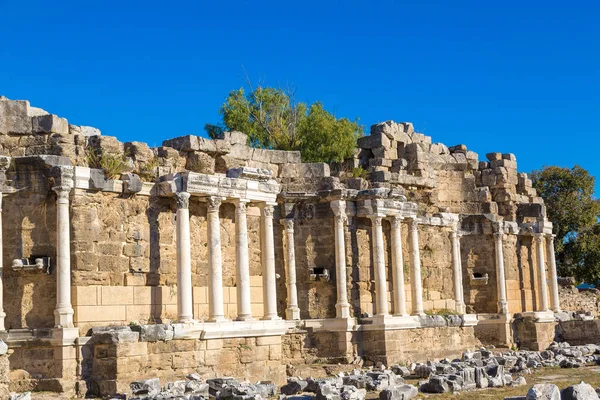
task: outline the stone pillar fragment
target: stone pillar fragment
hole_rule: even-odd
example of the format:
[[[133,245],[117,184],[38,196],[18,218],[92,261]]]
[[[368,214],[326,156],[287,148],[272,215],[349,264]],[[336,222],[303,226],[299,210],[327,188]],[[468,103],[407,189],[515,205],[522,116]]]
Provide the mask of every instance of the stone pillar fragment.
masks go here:
[[[224,312],[222,265],[222,257],[221,246],[220,229],[219,210],[222,202],[222,198],[215,196],[209,196],[207,200],[208,249],[209,275],[208,287],[209,293],[209,321],[217,322],[226,320]]]
[[[347,223],[346,204],[345,200],[333,200],[330,204],[334,214],[335,224],[335,242],[336,276],[337,299],[336,306],[336,318],[350,318],[350,306],[348,301],[347,288],[346,260],[345,237],[345,227]]]
[[[281,319],[277,316],[276,289],[275,256],[274,251],[273,222],[273,203],[260,203],[261,215],[261,256],[263,281],[264,311],[264,315],[262,319],[267,320]]]
[[[504,235],[503,231],[499,230],[498,232],[494,233],[495,241],[496,272],[497,289],[498,297],[498,312],[501,314],[508,314],[508,305],[506,293],[505,268],[504,269],[503,241]]]
[[[252,320],[250,284],[248,236],[247,223],[247,200],[235,200],[236,210],[236,219],[235,223],[236,235],[236,266],[237,288],[237,320]]]
[[[391,226],[391,251],[392,263],[393,297],[394,316],[407,316],[405,292],[404,273],[401,232],[401,224],[403,217],[395,216],[390,218]]]
[[[294,220],[290,218],[283,220],[285,235],[287,244],[286,251],[286,270],[287,292],[287,298],[286,319],[291,320],[300,320],[300,310],[298,306],[298,298],[296,282],[296,269],[295,254],[294,231]]]
[[[56,264],[57,268],[56,272],[57,280],[57,301],[54,313],[55,317],[55,327],[60,328],[73,328],[73,316],[74,312],[71,303],[71,273],[70,250],[70,231],[69,208],[69,196],[72,186],[64,185],[52,187],[57,195],[57,223]]]
[[[548,302],[548,296],[546,270],[545,265],[544,242],[543,234],[538,234],[534,236],[534,240],[536,244],[537,250],[538,274],[538,288],[540,295],[540,304],[539,311],[549,311]]]
[[[458,233],[458,228],[454,227],[451,233],[452,261],[454,284],[454,290],[456,309],[457,314],[466,314],[466,309],[464,301],[463,286],[463,281],[460,244],[460,239],[462,235]]]
[[[412,311],[412,315],[425,316],[423,305],[423,294],[421,272],[420,253],[418,235],[418,222],[416,218],[409,219],[409,238],[411,246],[410,250],[411,272]]]
[[[178,321],[183,323],[193,321],[193,316],[192,281],[191,258],[191,250],[189,212],[189,204],[190,194],[186,192],[179,192],[175,194],[177,204],[176,221],[177,259],[177,299]]]
[[[558,280],[555,255],[554,242],[554,235],[546,235],[546,241],[547,239],[546,245],[548,257],[548,267],[550,275],[550,283],[551,303],[552,311],[557,312],[561,312],[560,303],[559,293],[558,288]]]
[[[385,261],[382,223],[383,215],[375,215],[370,217],[372,225],[372,236],[373,256],[375,279],[376,316],[385,316],[389,314],[389,310],[387,298],[387,287]]]

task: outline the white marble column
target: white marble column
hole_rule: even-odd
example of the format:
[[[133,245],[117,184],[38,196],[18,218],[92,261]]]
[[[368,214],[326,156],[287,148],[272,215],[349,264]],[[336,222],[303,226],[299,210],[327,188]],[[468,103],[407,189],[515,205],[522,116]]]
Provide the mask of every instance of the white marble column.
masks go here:
[[[407,316],[405,292],[404,273],[401,232],[401,223],[403,218],[399,216],[394,216],[390,218],[391,228],[391,251],[392,263],[393,297],[394,316]]]
[[[456,310],[457,314],[466,314],[466,309],[464,301],[463,286],[463,280],[460,245],[460,239],[462,235],[458,233],[458,229],[455,225],[452,230],[451,235],[452,261],[454,284],[454,290]]]
[[[412,306],[412,315],[425,316],[423,305],[423,293],[421,273],[420,253],[418,235],[418,221],[415,217],[409,220],[409,238],[410,242],[411,280]]]
[[[60,328],[73,328],[73,316],[74,312],[71,303],[71,285],[70,240],[69,200],[71,186],[56,186],[52,188],[57,193],[57,223],[56,264],[57,268],[56,272],[57,280],[57,299],[56,308],[54,312],[55,318],[55,327]]]
[[[177,299],[178,321],[183,323],[193,321],[192,279],[191,258],[191,249],[189,213],[189,204],[190,194],[186,192],[179,192],[175,194],[177,206],[176,222],[177,258]]]
[[[538,276],[538,288],[540,295],[539,297],[540,299],[539,311],[549,311],[548,302],[548,296],[546,270],[545,264],[544,243],[544,239],[543,234],[537,234],[533,237],[537,248]]]
[[[4,193],[0,192],[0,331],[5,331],[5,320],[6,314],[3,308],[3,282],[2,278],[3,268],[3,246],[2,223],[2,199],[3,194]]]
[[[375,280],[376,316],[385,316],[389,314],[389,310],[387,298],[387,287],[385,261],[382,224],[383,216],[381,215],[374,215],[370,217],[372,225],[372,246]]]
[[[335,234],[335,248],[336,270],[336,284],[337,292],[336,313],[337,318],[350,318],[350,306],[348,301],[347,288],[346,260],[345,237],[345,227],[347,223],[346,206],[345,200],[333,200],[330,204],[334,214],[335,224],[334,232]]]
[[[504,233],[501,231],[494,233],[495,241],[496,274],[497,287],[498,299],[498,312],[501,314],[508,314],[508,307],[506,291],[506,286],[505,273],[503,251],[503,243]]]
[[[247,200],[235,200],[236,209],[235,220],[236,238],[236,266],[237,288],[237,312],[238,314],[236,319],[244,321],[253,319],[252,318],[250,284],[249,255],[247,221]]]
[[[286,247],[286,270],[287,292],[287,297],[286,320],[300,320],[300,310],[298,306],[298,298],[296,282],[295,242],[294,239],[294,220],[290,218],[286,218],[283,222],[287,246]]]
[[[207,198],[207,214],[208,236],[209,286],[209,321],[217,322],[226,320],[224,313],[222,265],[219,210],[222,202],[222,197],[211,196]]]
[[[260,203],[259,206],[261,210],[261,258],[262,264],[263,286],[264,315],[262,319],[267,320],[271,320],[280,319],[277,315],[276,288],[275,258],[274,251],[273,220],[273,209],[274,205],[270,203]]]
[[[560,303],[559,293],[558,288],[558,280],[556,264],[554,244],[554,235],[551,234],[546,236],[546,245],[548,257],[548,267],[550,274],[550,285],[551,303],[552,311],[557,312],[561,312]]]

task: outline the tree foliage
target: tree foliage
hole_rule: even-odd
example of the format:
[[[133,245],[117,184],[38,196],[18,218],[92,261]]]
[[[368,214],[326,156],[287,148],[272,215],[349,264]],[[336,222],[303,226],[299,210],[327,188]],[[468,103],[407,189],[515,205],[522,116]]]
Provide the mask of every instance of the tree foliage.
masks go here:
[[[600,201],[594,197],[595,179],[588,171],[578,166],[571,168],[565,168],[554,166],[548,166],[531,174],[534,187],[545,202],[549,219],[553,224],[556,236],[555,247],[559,274],[574,276],[581,281],[596,282],[600,277],[600,227],[598,220],[600,213]]]
[[[363,130],[357,119],[353,121],[343,118],[337,118],[326,110],[321,102],[315,102],[309,106],[302,102],[296,102],[294,92],[277,88],[259,86],[253,90],[252,86],[247,94],[243,88],[230,92],[219,112],[222,117],[222,122],[216,125],[206,124],[205,129],[210,137],[216,138],[225,130],[235,130],[247,133],[253,147],[283,150],[300,150],[304,162],[340,162],[352,156],[357,138],[363,135]]]

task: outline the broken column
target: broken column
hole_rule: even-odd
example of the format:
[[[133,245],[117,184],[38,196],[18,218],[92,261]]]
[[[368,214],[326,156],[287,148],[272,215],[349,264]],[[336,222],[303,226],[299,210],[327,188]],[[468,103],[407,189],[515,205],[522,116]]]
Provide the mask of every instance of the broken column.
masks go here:
[[[236,241],[236,267],[237,289],[237,320],[252,320],[249,264],[247,218],[247,206],[248,200],[235,200],[236,210],[235,219]]]
[[[387,288],[385,262],[383,236],[382,222],[384,215],[378,214],[370,216],[372,227],[372,235],[373,257],[375,277],[375,288],[376,310],[375,316],[385,316],[389,314],[387,295]]]
[[[534,237],[537,249],[538,283],[538,289],[540,293],[540,304],[539,311],[548,311],[548,296],[547,283],[545,263],[544,246],[544,241],[543,234],[536,234]]]
[[[347,223],[346,204],[345,200],[333,200],[330,204],[334,214],[335,222],[335,248],[336,270],[337,297],[336,308],[336,318],[350,318],[350,306],[348,302],[347,289],[346,262],[345,235],[345,227]]]
[[[452,261],[454,284],[454,290],[456,309],[457,314],[465,314],[466,310],[464,301],[462,267],[461,262],[460,241],[461,235],[458,231],[458,227],[454,226],[451,232]]]
[[[546,236],[546,246],[548,257],[548,266],[550,277],[550,283],[551,305],[552,311],[557,312],[561,312],[559,295],[555,254],[554,247],[554,235],[551,234]]]
[[[175,198],[177,203],[176,224],[177,254],[177,313],[179,322],[189,322],[193,320],[192,280],[191,259],[190,225],[189,220],[189,204],[190,194],[186,192],[177,192]]]
[[[412,315],[424,316],[425,315],[423,307],[423,293],[421,275],[421,268],[418,235],[418,220],[412,217],[409,221],[409,233],[410,247],[411,275],[412,306]]]
[[[390,218],[391,228],[391,251],[392,263],[393,297],[394,316],[404,316],[408,315],[406,309],[405,289],[404,280],[404,271],[402,250],[401,227],[402,217],[398,216],[394,216]]]
[[[280,319],[277,315],[276,292],[276,283],[275,262],[274,249],[273,226],[273,203],[264,202],[259,204],[261,211],[261,253],[263,284],[264,308],[264,315],[262,319],[267,320],[271,320]]]
[[[219,210],[222,202],[222,198],[217,196],[209,196],[207,199],[207,206],[208,241],[209,287],[209,321],[217,322],[226,320],[224,313],[223,288],[221,243],[220,230]]]
[[[495,241],[496,271],[496,275],[498,299],[498,312],[501,314],[508,314],[508,306],[506,294],[506,287],[504,263],[503,252],[503,242],[504,234],[501,227],[494,233]]]
[[[71,274],[70,251],[70,230],[69,207],[69,195],[72,187],[73,167],[61,167],[61,175],[70,173],[71,183],[64,176],[61,181],[61,185],[52,187],[57,195],[57,230],[56,259],[57,269],[56,273],[57,277],[57,299],[56,308],[54,312],[55,318],[55,327],[60,328],[73,328],[73,316],[74,312],[71,303]]]
[[[292,218],[288,218],[283,221],[285,236],[287,242],[286,251],[286,270],[287,292],[287,298],[286,319],[291,320],[300,320],[300,310],[298,306],[298,298],[296,282],[296,268],[295,255],[294,232],[294,221]]]

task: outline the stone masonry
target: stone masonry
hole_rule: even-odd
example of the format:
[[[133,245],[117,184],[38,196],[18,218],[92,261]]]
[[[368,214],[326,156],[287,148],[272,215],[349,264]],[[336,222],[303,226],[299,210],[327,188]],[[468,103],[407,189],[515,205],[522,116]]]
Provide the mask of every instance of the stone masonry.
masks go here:
[[[526,173],[518,173],[514,154],[488,153],[483,161],[463,144],[449,147],[415,131],[412,124],[389,121],[372,126],[369,135],[358,139],[354,156],[341,164],[303,163],[298,152],[251,148],[244,132],[226,132],[216,140],[190,135],[167,139],[156,149],[138,141],[124,143],[89,126],[76,126],[25,101],[0,98],[1,265],[0,298],[0,337],[10,346],[11,389],[48,390],[109,395],[126,390],[135,372],[148,377],[157,370],[166,380],[194,372],[209,376],[228,374],[247,379],[285,381],[286,370],[300,364],[351,362],[360,359],[388,364],[463,353],[463,349],[485,343],[504,345],[513,344],[515,316],[533,323],[544,344],[555,324],[555,313],[561,313],[551,222]]]

